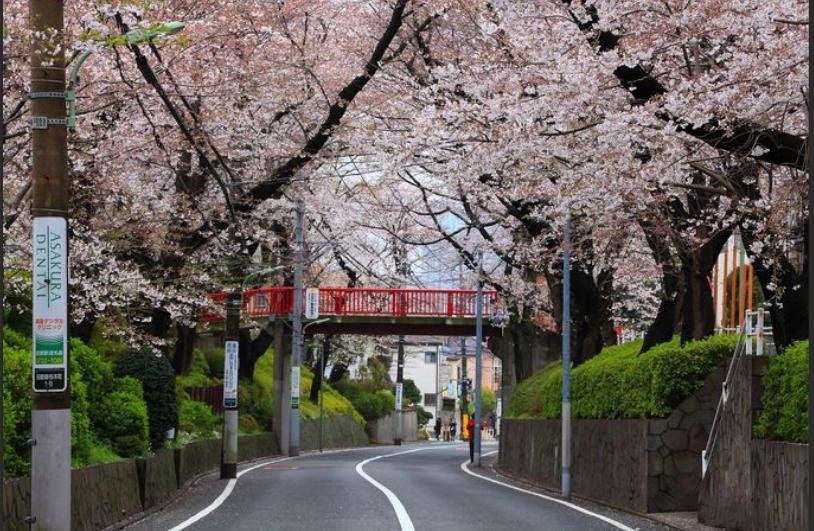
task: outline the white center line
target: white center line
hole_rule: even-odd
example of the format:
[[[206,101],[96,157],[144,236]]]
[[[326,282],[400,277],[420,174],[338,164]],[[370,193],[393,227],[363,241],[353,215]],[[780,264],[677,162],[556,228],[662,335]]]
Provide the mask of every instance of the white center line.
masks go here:
[[[617,521],[600,514],[595,513],[577,505],[557,498],[551,497],[490,478],[470,471],[468,467],[469,462],[468,460],[461,463],[460,468],[466,473],[474,477],[517,491],[521,492],[563,505],[574,510],[596,518],[612,525],[615,527],[624,531],[636,531],[636,529],[627,526]],[[483,454],[483,457],[495,454],[497,450]]]

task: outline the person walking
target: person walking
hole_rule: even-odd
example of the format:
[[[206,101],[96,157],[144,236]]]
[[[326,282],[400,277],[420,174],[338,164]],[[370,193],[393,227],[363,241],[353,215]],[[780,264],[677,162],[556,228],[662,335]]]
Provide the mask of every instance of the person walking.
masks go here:
[[[440,417],[436,417],[436,418],[434,426],[434,432],[436,440],[440,440],[440,436],[441,432],[442,424]]]
[[[450,417],[450,432],[451,440],[455,440],[457,429],[457,423],[455,419],[454,415]]]
[[[474,418],[470,417],[467,423],[467,430],[469,433],[469,441],[470,459],[470,463],[474,463],[474,450],[475,428],[475,423]]]

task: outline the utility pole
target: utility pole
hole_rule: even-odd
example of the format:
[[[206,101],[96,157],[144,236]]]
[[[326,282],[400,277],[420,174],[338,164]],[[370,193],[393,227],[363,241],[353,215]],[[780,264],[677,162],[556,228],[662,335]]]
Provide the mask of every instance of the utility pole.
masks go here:
[[[5,469],[4,452],[4,434],[5,430],[4,417],[4,402],[3,391],[5,387],[4,376],[4,352],[3,347],[4,333],[4,290],[5,242],[4,229],[5,225],[4,214],[4,177],[2,161],[0,163],[0,530],[5,530],[5,508],[4,486]],[[4,69],[0,67],[0,108],[3,108],[4,80]],[[0,39],[0,64],[4,64],[4,43]],[[4,160],[4,142],[0,142],[0,161]],[[4,120],[0,125],[0,136],[5,137]],[[2,11],[0,8],[0,27],[4,27]]]
[[[570,275],[571,248],[570,233],[570,208],[567,214],[564,228],[563,273],[563,303],[562,326],[562,437],[561,493],[564,498],[570,498],[571,492],[571,419],[570,396]]]
[[[482,378],[481,374],[482,370],[483,339],[482,324],[483,296],[483,252],[479,251],[477,256],[478,264],[476,311],[476,359],[475,382],[475,418],[474,461],[477,467],[481,467],[481,425],[482,403]]]
[[[223,398],[224,411],[222,445],[221,466],[220,475],[221,479],[233,479],[237,477],[238,446],[238,399],[239,337],[240,313],[242,305],[242,291],[234,291],[228,294],[226,309],[225,350],[224,365]]]
[[[292,319],[292,349],[291,378],[290,429],[289,456],[299,456],[300,426],[300,368],[302,361],[303,335],[303,272],[304,250],[304,202],[301,198],[296,203],[295,239],[294,262],[294,307]]]
[[[403,372],[405,360],[405,336],[398,336],[397,372],[396,377],[396,398],[395,402],[396,414],[396,427],[395,432],[394,445],[402,445],[402,428],[403,376]]]
[[[71,526],[71,429],[68,335],[68,266],[67,227],[69,183],[68,178],[64,41],[64,3],[47,0],[29,0],[29,11],[32,45],[31,51],[30,118],[32,144],[33,312],[33,376],[31,476],[31,513],[28,520],[34,530],[69,530]]]
[[[320,370],[320,382],[319,397],[320,417],[319,449],[321,453],[323,451],[324,431],[324,379],[326,360],[330,347],[330,337],[327,333],[323,339],[323,345],[321,350],[321,354],[319,366]]]
[[[463,435],[466,428],[466,418],[468,415],[468,401],[467,396],[468,366],[466,352],[466,340],[465,336],[461,336],[461,369],[462,373],[461,382],[461,405],[460,432],[463,440]],[[461,265],[459,276],[459,286],[463,288],[463,262]]]

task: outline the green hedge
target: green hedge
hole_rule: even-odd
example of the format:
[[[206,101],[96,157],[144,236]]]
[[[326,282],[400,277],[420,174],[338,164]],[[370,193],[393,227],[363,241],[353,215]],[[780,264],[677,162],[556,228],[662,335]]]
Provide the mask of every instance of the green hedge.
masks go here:
[[[782,353],[772,358],[764,378],[763,409],[755,427],[755,434],[759,437],[805,443],[809,441],[808,433],[809,427],[808,407],[809,393],[809,341],[800,341],[790,346]]]
[[[736,341],[736,336],[721,335],[679,346],[677,339],[658,346],[639,356],[641,340],[605,348],[600,354],[572,370],[571,387],[571,405],[573,418],[633,418],[666,416],[687,397],[700,386],[713,369],[733,352]],[[555,362],[519,384],[507,408],[507,416],[518,418],[559,418],[561,411],[561,387],[562,369],[559,362]]]

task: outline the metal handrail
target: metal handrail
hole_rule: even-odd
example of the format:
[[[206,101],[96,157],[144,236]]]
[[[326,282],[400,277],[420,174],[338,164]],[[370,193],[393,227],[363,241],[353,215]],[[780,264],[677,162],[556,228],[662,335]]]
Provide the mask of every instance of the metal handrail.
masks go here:
[[[764,343],[765,339],[772,336],[772,327],[766,327],[764,319],[765,311],[761,308],[756,311],[747,310],[744,317],[743,326],[735,329],[738,334],[738,340],[724,380],[722,384],[721,394],[716,409],[706,447],[702,452],[702,478],[705,477],[717,440],[722,412],[729,398],[729,386],[736,369],[743,355],[753,355],[752,343],[752,338],[756,338],[756,345],[754,355],[759,356],[764,355]],[[767,353],[773,353],[773,348],[769,348]],[[756,318],[755,326],[753,326],[752,318]],[[768,341],[765,346],[773,346]]]

